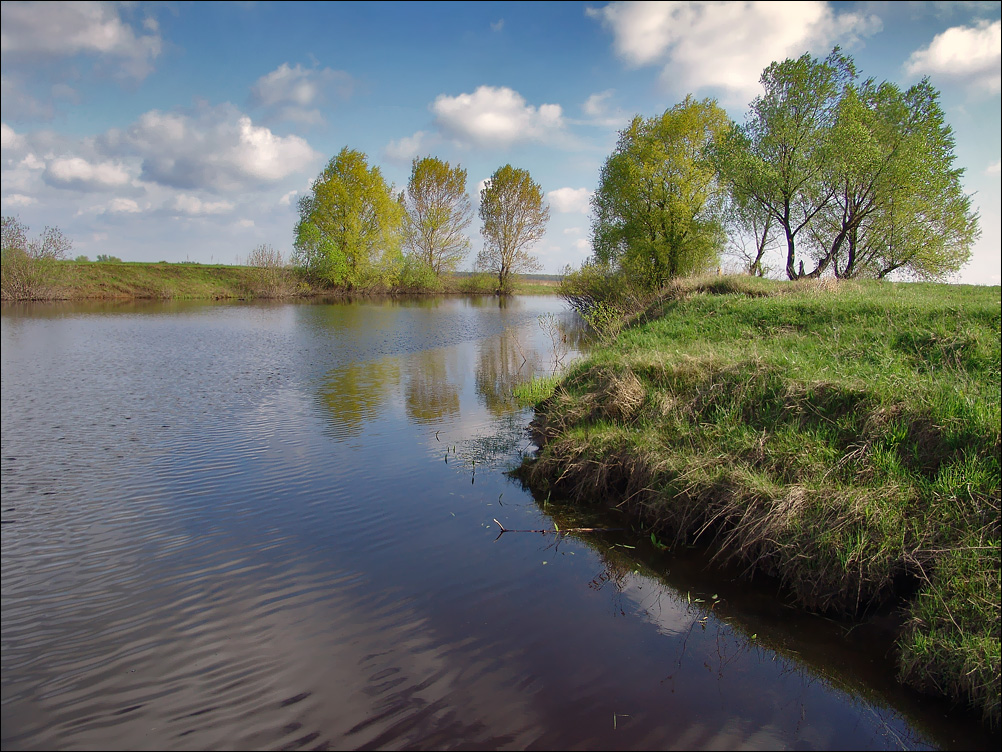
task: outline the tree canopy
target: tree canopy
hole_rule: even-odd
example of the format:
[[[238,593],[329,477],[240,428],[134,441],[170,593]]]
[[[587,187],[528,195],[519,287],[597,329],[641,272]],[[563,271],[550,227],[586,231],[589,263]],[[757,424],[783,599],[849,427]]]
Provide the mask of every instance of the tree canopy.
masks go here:
[[[454,271],[469,253],[470,241],[465,233],[472,220],[472,206],[466,189],[467,171],[459,166],[453,167],[448,162],[429,156],[413,160],[411,174],[403,199],[406,210],[405,233],[405,244],[409,251],[438,274]]]
[[[296,227],[295,248],[295,262],[317,281],[350,289],[391,283],[401,255],[402,228],[404,210],[383,178],[378,166],[369,167],[365,153],[345,147],[328,164],[313,183],[311,193],[298,201],[300,218]]]
[[[620,269],[647,287],[658,288],[676,276],[702,271],[714,264],[724,243],[724,217],[725,195],[707,150],[731,128],[731,121],[713,99],[697,101],[690,96],[682,103],[665,111],[661,116],[644,119],[638,115],[621,133],[616,147],[601,170],[599,187],[591,199],[594,215],[592,227],[594,255],[598,262]]]
[[[479,215],[483,223],[481,230],[484,242],[477,261],[479,267],[497,277],[499,294],[510,292],[514,274],[537,271],[541,267],[537,258],[529,254],[529,249],[544,236],[549,217],[549,208],[544,202],[541,186],[533,181],[528,171],[506,164],[496,170],[481,191]]]
[[[785,270],[788,278],[817,277],[829,272],[839,277],[884,276],[900,268],[920,278],[936,278],[959,269],[969,257],[970,248],[978,234],[977,219],[959,181],[963,170],[954,169],[954,139],[938,101],[939,94],[926,79],[904,91],[891,82],[858,81],[854,61],[835,48],[823,62],[808,55],[771,64],[760,77],[765,92],[752,102],[748,122],[734,129],[715,151],[716,164],[730,188],[734,202],[760,219],[768,218],[785,242]]]

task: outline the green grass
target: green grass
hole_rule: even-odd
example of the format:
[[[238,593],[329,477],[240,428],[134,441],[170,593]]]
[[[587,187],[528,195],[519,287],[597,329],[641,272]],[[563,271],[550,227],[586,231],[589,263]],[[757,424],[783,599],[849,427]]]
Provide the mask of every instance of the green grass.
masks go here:
[[[513,387],[513,395],[518,405],[525,407],[535,405],[552,396],[555,388],[561,377],[556,375],[542,376],[534,376],[530,381],[518,384]]]
[[[338,290],[321,289],[310,284],[292,267],[270,269],[222,264],[58,261],[44,265],[44,277],[35,281],[29,298],[45,300],[99,299],[226,299],[299,297],[338,294]],[[491,275],[461,273],[444,275],[423,287],[410,285],[397,289],[354,292],[429,294],[492,294],[497,282]],[[514,294],[557,294],[556,282],[527,278],[516,278]],[[8,285],[3,285],[3,299],[20,299],[24,293],[9,294]]]
[[[910,685],[974,703],[991,723],[999,722],[1000,640],[1000,288],[890,283],[785,283],[743,278],[715,278],[680,283],[621,333],[570,369],[552,397],[538,407],[534,428],[541,452],[522,469],[529,483],[583,503],[622,505],[663,539],[706,542],[723,558],[744,562],[749,573],[760,571],[781,577],[798,603],[815,610],[857,617],[887,602],[901,604],[907,624],[899,639],[901,679]]]

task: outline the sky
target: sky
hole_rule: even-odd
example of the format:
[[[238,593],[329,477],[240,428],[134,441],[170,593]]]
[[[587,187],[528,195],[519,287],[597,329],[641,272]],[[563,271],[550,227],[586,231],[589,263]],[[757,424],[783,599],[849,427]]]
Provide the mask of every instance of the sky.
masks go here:
[[[744,121],[766,65],[807,53],[823,59],[836,44],[854,60],[861,76],[908,86],[928,76],[956,135],[955,164],[980,219],[981,236],[954,282],[999,285],[1000,279],[1000,90],[1002,83],[1002,2],[532,2],[526,3],[2,2],[2,61],[0,205],[4,216],[16,215],[35,236],[46,226],[58,227],[74,242],[71,256],[107,254],[127,260],[239,264],[257,245],[268,244],[288,255],[292,253],[298,201],[328,161],[345,146],[362,151],[398,191],[406,186],[413,157],[435,156],[467,169],[469,192],[476,208],[482,183],[504,163],[526,169],[544,191],[552,214],[546,235],[531,251],[551,275],[579,266],[590,254],[589,198],[620,131],[634,115],[657,116],[691,94],[698,99],[713,97],[738,124]],[[471,268],[482,242],[476,217],[470,229],[472,251],[464,268]]]

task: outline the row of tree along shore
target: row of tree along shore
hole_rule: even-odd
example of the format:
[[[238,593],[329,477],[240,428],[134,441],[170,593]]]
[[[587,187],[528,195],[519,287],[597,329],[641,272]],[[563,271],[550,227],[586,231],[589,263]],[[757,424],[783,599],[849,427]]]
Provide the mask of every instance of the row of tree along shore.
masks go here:
[[[893,274],[934,281],[961,269],[979,233],[978,218],[960,181],[964,170],[955,168],[954,137],[939,103],[939,92],[925,79],[904,91],[894,83],[860,80],[853,60],[836,48],[823,61],[807,55],[770,64],[761,75],[762,92],[750,105],[746,122],[736,125],[714,100],[688,98],[655,117],[636,116],[620,133],[618,143],[604,164],[592,200],[592,257],[578,270],[564,271],[655,290],[675,279],[719,267],[723,256],[735,257],[751,275],[778,273],[790,278],[883,278]],[[290,263],[309,287],[346,292],[437,289],[469,256],[473,206],[467,190],[467,170],[434,156],[415,158],[406,188],[398,192],[362,152],[346,146],[328,163],[299,202],[293,252],[288,260],[267,245],[254,249],[250,265],[279,269]],[[544,236],[550,213],[542,190],[526,170],[506,163],[495,171],[480,190],[478,209],[483,242],[473,268],[491,278],[492,293],[510,293],[519,274],[540,270],[531,248]],[[69,246],[58,231],[47,228],[40,239],[30,240],[16,218],[4,218],[4,277],[20,275],[32,263],[66,258]],[[13,282],[4,282],[4,297],[31,297]]]

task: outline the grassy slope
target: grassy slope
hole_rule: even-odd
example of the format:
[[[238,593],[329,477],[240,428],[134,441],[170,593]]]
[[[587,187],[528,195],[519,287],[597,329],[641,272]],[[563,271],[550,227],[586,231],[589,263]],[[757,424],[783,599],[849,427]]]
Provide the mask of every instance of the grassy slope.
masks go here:
[[[293,269],[264,269],[245,266],[130,262],[90,262],[60,261],[54,266],[51,277],[43,287],[41,299],[113,299],[117,298],[172,299],[213,299],[306,296],[332,293],[313,288],[302,280]],[[440,289],[410,292],[472,293],[488,292],[492,278],[482,279],[469,274],[443,278]],[[550,279],[525,277],[516,286],[517,294],[557,294],[556,282]]]
[[[534,426],[541,452],[522,469],[529,481],[580,501],[626,506],[660,535],[709,542],[720,554],[782,578],[804,607],[842,614],[862,614],[880,604],[900,602],[906,621],[899,640],[901,679],[915,687],[974,702],[992,724],[999,721],[1000,643],[1000,288],[884,283],[797,284],[718,278],[680,286],[648,313],[646,322],[624,330],[613,345],[598,348],[570,371],[551,399],[538,406]]]

